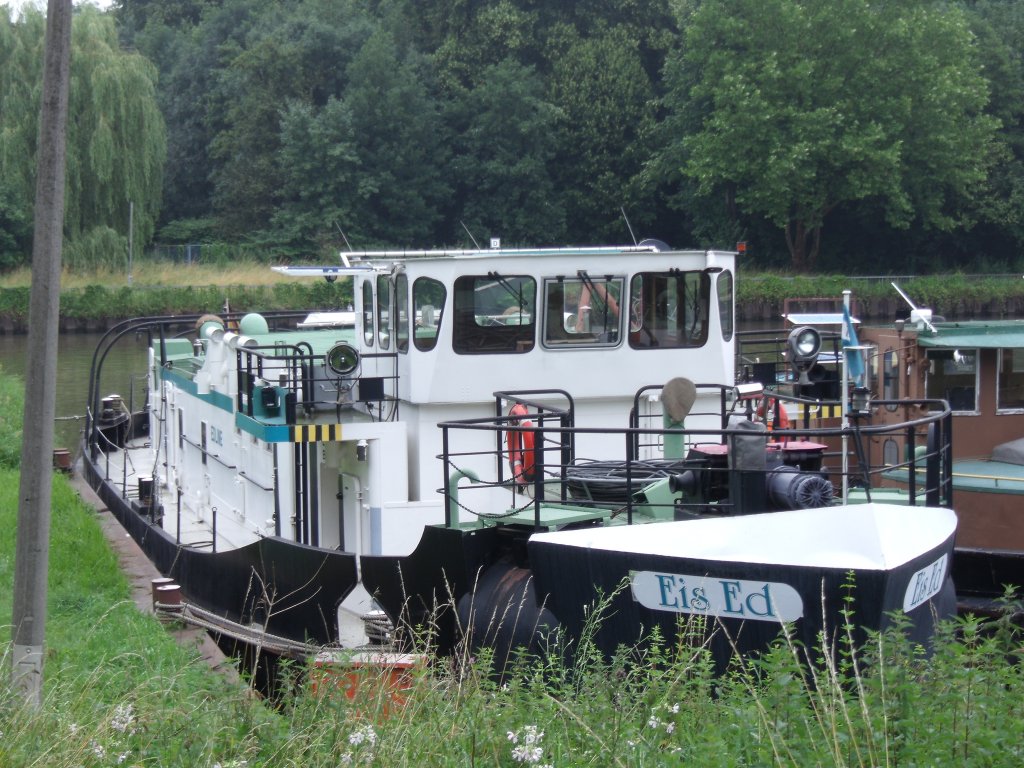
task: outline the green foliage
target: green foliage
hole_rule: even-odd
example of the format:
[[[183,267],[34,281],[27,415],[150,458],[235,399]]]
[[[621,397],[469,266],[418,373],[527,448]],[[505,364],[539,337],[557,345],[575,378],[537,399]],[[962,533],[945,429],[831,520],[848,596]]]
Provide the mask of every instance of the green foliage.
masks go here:
[[[69,270],[83,273],[101,268],[114,269],[127,268],[128,254],[127,238],[108,226],[97,226],[69,243],[62,253],[62,261]]]
[[[29,307],[30,293],[30,287],[7,288],[0,289],[0,317],[9,320],[20,318],[27,320]]]
[[[439,107],[426,86],[417,59],[400,57],[388,33],[379,30],[369,38],[346,71],[350,83],[343,100],[352,119],[352,129],[361,139],[357,152],[359,169],[358,179],[350,192],[352,196],[354,242],[366,242],[377,236],[395,245],[413,246],[417,243],[437,242],[442,213],[451,194],[450,185],[442,171],[448,159],[446,128],[440,118]]]
[[[143,286],[111,288],[97,285],[63,291],[61,297],[61,313],[64,317],[85,320],[108,320],[151,315],[185,314],[199,312],[218,312],[226,300],[235,310],[267,311],[277,309],[338,309],[351,303],[351,286],[317,282],[283,282],[268,286]],[[0,293],[0,307],[8,294],[16,295],[21,289],[2,289]]]
[[[216,223],[214,219],[208,218],[181,219],[170,221],[161,227],[157,236],[162,243],[185,244],[202,243],[212,241],[216,230]]]
[[[97,231],[113,231],[127,239],[131,205],[135,242],[140,248],[152,237],[159,212],[166,144],[164,123],[154,96],[156,69],[142,56],[121,50],[112,18],[89,5],[77,10],[73,18],[69,103],[70,119],[67,132],[65,220],[65,237],[72,246],[79,237],[89,241],[81,246],[88,257],[86,265],[95,264],[97,239],[110,243],[110,237]],[[44,29],[43,17],[29,8],[15,23],[5,14],[0,17],[0,174],[0,268],[28,263],[35,173],[35,152]]]
[[[22,433],[21,427],[24,407],[24,384],[17,378],[6,374],[0,366],[0,468],[17,468],[20,464]]]
[[[948,229],[958,223],[957,202],[985,177],[993,157],[991,147],[996,121],[983,113],[988,95],[963,13],[945,4],[926,2],[877,6],[864,0],[751,0],[739,3],[703,2],[683,20],[685,43],[673,67],[667,106],[685,119],[686,133],[674,137],[667,149],[706,197],[728,192],[741,212],[762,216],[784,230],[795,269],[813,269],[826,216],[839,205],[865,205],[881,212],[891,226]]]
[[[557,159],[556,129],[563,114],[543,98],[543,83],[534,70],[507,59],[479,72],[477,85],[467,92],[453,118],[456,125],[454,166],[463,224],[479,239],[495,234],[509,243],[561,242],[566,230],[565,212],[555,190],[550,166]]]
[[[620,213],[623,206],[637,225],[651,225],[651,201],[643,197],[637,178],[650,154],[655,119],[653,86],[648,77],[636,42],[625,28],[612,28],[599,36],[585,38],[568,29],[556,44],[566,52],[554,61],[550,87],[553,101],[564,112],[564,120],[560,126],[557,163],[554,171],[560,191],[564,197],[570,240],[628,242],[628,230]]]
[[[23,264],[25,260],[25,253],[30,249],[31,235],[31,218],[23,205],[19,204],[13,191],[0,179],[0,273]]]

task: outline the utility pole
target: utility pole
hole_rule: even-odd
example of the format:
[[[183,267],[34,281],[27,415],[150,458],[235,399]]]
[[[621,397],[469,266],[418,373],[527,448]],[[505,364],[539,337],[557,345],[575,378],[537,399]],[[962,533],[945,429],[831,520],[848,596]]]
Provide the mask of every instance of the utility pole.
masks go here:
[[[72,6],[71,0],[48,0],[42,95],[39,128],[28,342],[15,566],[12,624],[12,684],[30,706],[41,707],[47,590],[54,420],[64,197]]]

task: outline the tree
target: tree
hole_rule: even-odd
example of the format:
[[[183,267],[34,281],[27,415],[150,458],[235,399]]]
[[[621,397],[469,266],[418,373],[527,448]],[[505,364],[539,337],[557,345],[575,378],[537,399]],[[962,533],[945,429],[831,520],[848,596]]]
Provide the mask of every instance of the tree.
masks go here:
[[[315,242],[320,250],[335,245],[341,238],[337,228],[349,225],[355,220],[355,202],[351,193],[359,184],[359,164],[352,117],[345,103],[332,97],[320,110],[310,104],[296,101],[289,104],[281,116],[281,147],[278,157],[284,183],[281,192],[283,199],[273,219],[278,239],[295,247]]]
[[[448,161],[449,138],[440,117],[438,105],[422,75],[421,61],[413,54],[404,59],[398,55],[394,42],[388,33],[378,30],[368,39],[347,70],[348,84],[343,101],[351,117],[359,166],[358,182],[349,190],[354,219],[349,228],[360,240],[420,247],[438,241],[442,212],[450,205],[451,189],[443,173]]]
[[[354,2],[339,3],[328,0],[307,0],[297,5],[237,0],[208,17],[205,27],[215,20],[228,41],[220,47],[222,62],[214,76],[215,85],[208,115],[208,130],[213,138],[210,145],[211,175],[214,184],[213,205],[224,231],[238,237],[266,230],[281,202],[281,192],[290,169],[281,167],[281,118],[290,104],[308,104],[319,110],[332,98],[341,98],[348,81],[347,69],[375,28]],[[231,17],[245,18],[246,33],[240,35],[221,25]]]
[[[1024,5],[1014,0],[979,0],[968,5],[970,23],[978,42],[978,52],[992,94],[987,111],[1000,121],[998,161],[994,164],[984,184],[978,185],[967,204],[969,212],[977,222],[961,233],[959,249],[965,258],[983,257],[989,264],[998,260],[1005,268],[1008,255],[1019,253],[1024,245]]]
[[[75,117],[69,127],[68,196],[65,218],[65,231],[70,240],[87,235],[95,228],[111,228],[127,237],[130,217],[133,223],[135,244],[144,244],[152,238],[160,210],[163,170],[166,157],[166,129],[155,96],[156,68],[140,54],[121,51],[113,19],[91,7],[83,7],[75,15],[72,40],[73,45],[69,110]]]
[[[32,225],[32,204],[35,186],[35,163],[43,53],[45,18],[41,13],[27,10],[18,21],[12,21],[8,7],[0,7],[0,268],[10,268],[28,263]]]
[[[580,38],[571,29],[565,28],[565,38],[553,47],[562,53],[552,61],[550,100],[563,111],[564,118],[560,125],[558,155],[552,169],[564,201],[571,239],[590,242],[598,240],[622,240],[627,228],[621,217],[621,209],[625,207],[636,223],[650,223],[645,213],[651,210],[650,200],[644,199],[638,177],[649,154],[655,121],[653,87],[643,67],[637,44],[626,30],[615,28],[595,38]]]
[[[486,68],[479,74],[479,84],[458,104],[455,135],[454,177],[457,181],[459,218],[471,231],[482,236],[499,236],[509,243],[561,242],[565,231],[565,214],[556,195],[549,167],[556,153],[555,130],[559,117],[559,111],[544,99],[542,82],[533,69],[508,60]]]
[[[702,195],[721,195],[747,214],[763,215],[784,231],[794,269],[803,271],[815,267],[826,217],[838,206],[856,202],[877,207],[891,226],[949,230],[959,222],[958,197],[986,177],[997,121],[983,113],[988,94],[964,15],[958,8],[929,0],[902,0],[878,4],[869,0],[704,0],[684,8],[679,21],[686,34],[680,51],[666,69],[668,124],[676,131],[664,150],[681,172],[694,179]]]
[[[69,124],[67,139],[67,190],[64,225],[70,263],[75,240],[88,237],[95,228],[116,230],[126,244],[130,204],[134,207],[135,240],[142,245],[151,237],[160,208],[162,173],[166,155],[165,126],[155,99],[155,69],[143,56],[120,49],[113,18],[88,5],[75,11],[72,24],[72,55],[69,109],[74,118]],[[23,249],[21,263],[27,259],[26,222],[31,222],[35,169],[44,21],[42,14],[28,8],[17,22],[11,22],[4,9],[0,14],[0,197],[0,225],[7,233],[3,240]],[[124,258],[124,249],[108,258]],[[13,262],[8,250],[7,263]]]

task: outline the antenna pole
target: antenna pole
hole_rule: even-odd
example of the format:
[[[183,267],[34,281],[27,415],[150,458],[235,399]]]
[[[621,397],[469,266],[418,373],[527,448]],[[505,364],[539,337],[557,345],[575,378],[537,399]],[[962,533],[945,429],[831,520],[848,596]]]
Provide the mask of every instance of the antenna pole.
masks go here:
[[[479,250],[481,248],[472,233],[461,219],[460,221],[461,225],[469,236],[475,247]]]
[[[625,211],[624,206],[620,206],[620,210],[624,219],[635,247],[638,243],[635,235]]]
[[[349,251],[353,251],[354,250],[350,244],[345,234],[338,223],[334,222],[336,227],[341,235]]]

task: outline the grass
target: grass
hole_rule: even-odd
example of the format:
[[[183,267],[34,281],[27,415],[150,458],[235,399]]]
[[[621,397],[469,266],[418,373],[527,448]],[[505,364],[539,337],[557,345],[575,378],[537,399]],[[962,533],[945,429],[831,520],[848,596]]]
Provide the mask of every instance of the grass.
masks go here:
[[[1024,762],[1024,703],[1020,630],[1006,618],[991,623],[969,618],[943,624],[931,653],[905,640],[898,626],[855,649],[850,634],[809,667],[802,649],[783,638],[762,658],[737,661],[725,675],[716,676],[700,620],[684,623],[680,640],[669,645],[655,636],[644,647],[626,648],[609,660],[581,645],[571,662],[560,662],[556,653],[544,659],[522,659],[502,683],[491,675],[487,651],[415,669],[400,707],[372,671],[359,681],[360,699],[352,701],[328,684],[312,693],[299,666],[292,669],[298,682],[275,708],[258,701],[249,690],[212,672],[194,651],[177,646],[156,618],[138,612],[92,511],[79,500],[62,476],[54,479],[44,702],[40,711],[25,710],[9,687],[9,642],[18,473],[9,463],[0,475],[0,767],[147,766],[310,766],[556,766],[811,766],[1017,766]],[[20,418],[20,400],[0,375],[0,441],[16,439],[10,425]]]
[[[228,269],[226,264],[184,264],[167,261],[146,259],[133,265],[132,286],[161,287],[186,285],[193,286],[214,286],[223,287],[236,285],[257,286],[269,286],[281,282],[284,278],[272,271],[267,264],[250,261],[233,261]],[[123,269],[117,271],[101,268],[87,272],[73,272],[65,268],[62,273],[61,286],[64,290],[85,288],[98,285],[114,288],[128,287],[127,270]],[[27,287],[31,285],[31,268],[24,267],[5,273],[0,273],[0,288],[12,288]]]

